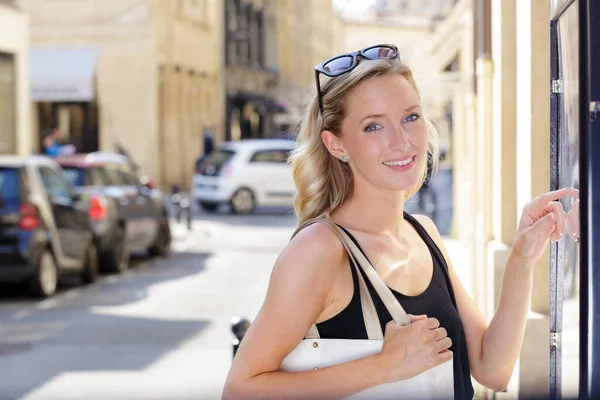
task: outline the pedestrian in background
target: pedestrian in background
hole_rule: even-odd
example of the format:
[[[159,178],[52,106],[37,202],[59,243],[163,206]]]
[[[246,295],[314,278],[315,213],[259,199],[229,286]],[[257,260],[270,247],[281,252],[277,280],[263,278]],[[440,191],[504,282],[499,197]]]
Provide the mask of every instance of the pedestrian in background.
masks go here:
[[[50,157],[58,157],[61,153],[61,148],[62,146],[60,142],[60,131],[57,127],[53,127],[47,135],[42,139],[42,143],[44,151],[44,153]]]
[[[411,71],[400,59],[396,46],[380,45],[329,59],[317,67],[317,92],[310,103],[300,128],[298,149],[290,158],[298,193],[294,204],[300,227],[318,216],[331,220],[334,225],[316,222],[300,231],[283,250],[275,264],[264,303],[246,334],[234,359],[223,393],[225,399],[268,399],[344,398],[383,384],[409,379],[449,360],[453,363],[454,399],[471,399],[474,393],[471,376],[485,386],[500,392],[507,387],[522,345],[531,294],[534,263],[541,255],[550,239],[557,240],[565,233],[566,215],[558,199],[571,194],[569,189],[543,194],[529,203],[524,209],[506,266],[500,299],[493,319],[488,323],[467,293],[451,263],[435,224],[428,217],[406,214],[404,203],[419,190],[425,177],[428,157],[432,159],[434,168],[438,161],[438,136],[424,115],[417,87]],[[382,349],[379,353],[328,367],[300,372],[283,372],[280,365],[314,329],[321,339],[355,340],[368,338],[361,304],[360,279],[367,281],[368,293],[374,304],[384,336]],[[362,270],[356,271],[334,230],[335,226],[342,229],[360,249],[412,320],[408,326],[397,325]],[[320,74],[331,77],[320,84]]]

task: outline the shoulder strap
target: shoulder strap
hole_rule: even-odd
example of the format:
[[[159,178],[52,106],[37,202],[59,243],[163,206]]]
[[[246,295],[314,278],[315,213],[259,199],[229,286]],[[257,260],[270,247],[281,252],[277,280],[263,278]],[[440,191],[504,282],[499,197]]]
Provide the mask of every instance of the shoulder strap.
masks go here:
[[[346,244],[365,273],[395,322],[400,325],[405,326],[411,324],[409,317],[394,295],[362,252],[348,236],[345,232],[336,226],[336,227]]]
[[[323,218],[314,218],[307,221],[297,228],[293,234],[292,238],[300,231],[306,227],[317,222],[323,222],[332,229],[340,239],[349,257],[352,264],[356,270],[359,281],[359,285],[361,304],[365,326],[367,333],[367,337],[372,340],[383,339],[383,333],[379,319],[371,296],[369,290],[359,269],[358,264],[353,254],[348,247],[344,239],[340,234],[340,230],[330,220]],[[314,323],[310,328],[306,336],[307,339],[314,339],[319,338],[319,331]]]

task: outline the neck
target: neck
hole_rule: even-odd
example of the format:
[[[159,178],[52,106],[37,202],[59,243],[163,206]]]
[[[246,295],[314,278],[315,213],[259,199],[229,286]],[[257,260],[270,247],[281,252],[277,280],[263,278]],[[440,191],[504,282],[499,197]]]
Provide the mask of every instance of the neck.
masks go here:
[[[395,236],[399,236],[402,232],[404,207],[405,203],[404,196],[404,192],[386,192],[370,187],[367,191],[362,188],[358,191],[355,185],[355,191],[344,205],[333,213],[334,220],[346,228],[368,233],[381,234],[387,234]]]

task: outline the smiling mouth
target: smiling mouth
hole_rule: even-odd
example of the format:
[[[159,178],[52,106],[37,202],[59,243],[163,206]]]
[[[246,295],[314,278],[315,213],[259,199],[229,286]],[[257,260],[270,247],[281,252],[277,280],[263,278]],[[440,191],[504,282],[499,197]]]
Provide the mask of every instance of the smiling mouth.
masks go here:
[[[409,164],[414,160],[415,156],[413,156],[404,160],[396,161],[391,161],[383,162],[381,163],[387,166],[404,166]]]

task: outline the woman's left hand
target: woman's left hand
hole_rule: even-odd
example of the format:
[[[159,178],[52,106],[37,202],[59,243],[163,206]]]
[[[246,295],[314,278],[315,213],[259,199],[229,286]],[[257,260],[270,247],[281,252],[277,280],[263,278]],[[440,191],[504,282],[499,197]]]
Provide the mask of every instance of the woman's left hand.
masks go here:
[[[564,235],[566,228],[566,214],[561,203],[558,200],[573,194],[573,188],[564,188],[559,190],[545,193],[535,198],[524,207],[519,225],[512,248],[513,253],[528,263],[533,264],[542,254],[547,245],[549,240],[558,241]]]

